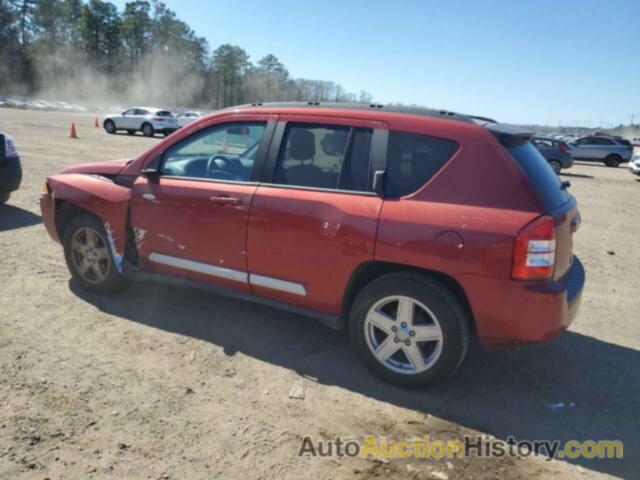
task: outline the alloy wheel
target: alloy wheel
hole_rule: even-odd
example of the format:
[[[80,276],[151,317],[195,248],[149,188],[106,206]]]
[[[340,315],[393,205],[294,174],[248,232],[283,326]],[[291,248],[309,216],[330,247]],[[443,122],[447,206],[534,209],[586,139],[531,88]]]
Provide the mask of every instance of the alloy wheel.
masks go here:
[[[370,308],[366,316],[364,324],[366,344],[371,352],[378,361],[387,368],[396,372],[404,374],[418,374],[428,370],[439,360],[443,346],[443,336],[442,329],[436,317],[430,309],[415,299],[405,296],[396,295],[382,298]]]
[[[101,283],[106,277],[111,267],[111,261],[108,251],[107,243],[100,233],[89,227],[81,227],[74,233],[71,244],[71,254],[73,265],[77,272],[85,281],[95,284]]]

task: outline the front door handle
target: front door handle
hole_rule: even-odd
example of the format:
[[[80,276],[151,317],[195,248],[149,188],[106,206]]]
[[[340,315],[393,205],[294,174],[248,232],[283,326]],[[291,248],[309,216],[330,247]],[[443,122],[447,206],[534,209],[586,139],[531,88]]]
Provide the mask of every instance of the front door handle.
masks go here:
[[[151,201],[156,200],[156,196],[154,194],[150,193],[145,193],[142,195],[142,199]]]
[[[242,202],[239,198],[231,197],[227,195],[215,195],[210,197],[210,200],[218,204],[223,205],[234,205],[232,206],[240,205]]]

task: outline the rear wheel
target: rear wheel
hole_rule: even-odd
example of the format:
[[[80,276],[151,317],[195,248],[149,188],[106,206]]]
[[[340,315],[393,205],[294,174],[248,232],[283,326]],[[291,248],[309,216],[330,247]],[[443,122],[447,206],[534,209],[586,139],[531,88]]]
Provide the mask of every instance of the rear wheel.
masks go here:
[[[12,192],[0,192],[0,205],[4,204],[5,203],[10,199],[11,193]]]
[[[605,164],[609,167],[618,167],[622,160],[618,155],[613,154],[608,156],[607,156],[605,160]]]
[[[551,160],[550,159],[549,164],[555,173],[558,174],[560,173],[562,168],[562,164],[557,160]]]
[[[150,124],[149,123],[145,123],[142,127],[142,131],[144,136],[149,137],[153,137],[155,133],[154,127]]]
[[[104,128],[109,134],[113,134],[116,132],[116,128],[114,122],[111,120],[106,120],[104,123]]]
[[[466,312],[458,298],[446,287],[438,281],[413,273],[399,273],[384,276],[370,283],[357,295],[350,313],[349,328],[352,345],[369,369],[388,382],[408,388],[422,387],[452,375],[461,363],[466,353],[469,340],[469,324]]]
[[[100,221],[92,215],[84,214],[73,219],[65,230],[64,237],[64,247],[66,263],[74,279],[84,288],[91,291],[100,292],[112,291],[125,285],[127,280],[117,269],[113,257],[106,232]]]

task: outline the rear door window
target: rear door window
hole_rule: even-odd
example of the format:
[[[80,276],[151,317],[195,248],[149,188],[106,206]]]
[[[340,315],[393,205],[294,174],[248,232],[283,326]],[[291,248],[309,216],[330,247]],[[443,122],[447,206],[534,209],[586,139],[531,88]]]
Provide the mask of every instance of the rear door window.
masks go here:
[[[517,146],[508,147],[508,150],[512,156],[524,170],[543,203],[548,212],[560,206],[570,199],[566,190],[562,186],[561,181],[538,150],[533,146],[531,142],[526,142]]]
[[[357,191],[368,191],[370,174],[370,152],[372,129],[327,125],[290,123],[286,129],[276,168],[274,183],[279,184],[305,187]]]
[[[387,171],[385,179],[385,197],[399,197],[408,195],[415,192],[434,176],[454,154],[460,146],[455,142],[418,134],[392,131],[389,136],[389,142],[387,156]]]

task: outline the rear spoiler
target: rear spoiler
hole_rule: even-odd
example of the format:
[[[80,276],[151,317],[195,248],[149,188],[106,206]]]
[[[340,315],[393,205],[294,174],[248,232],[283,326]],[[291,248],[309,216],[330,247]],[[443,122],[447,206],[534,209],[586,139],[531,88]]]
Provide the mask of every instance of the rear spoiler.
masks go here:
[[[534,132],[529,131],[503,124],[486,122],[483,126],[485,128],[496,137],[496,138],[504,147],[513,147],[521,145],[529,141],[534,134]]]

